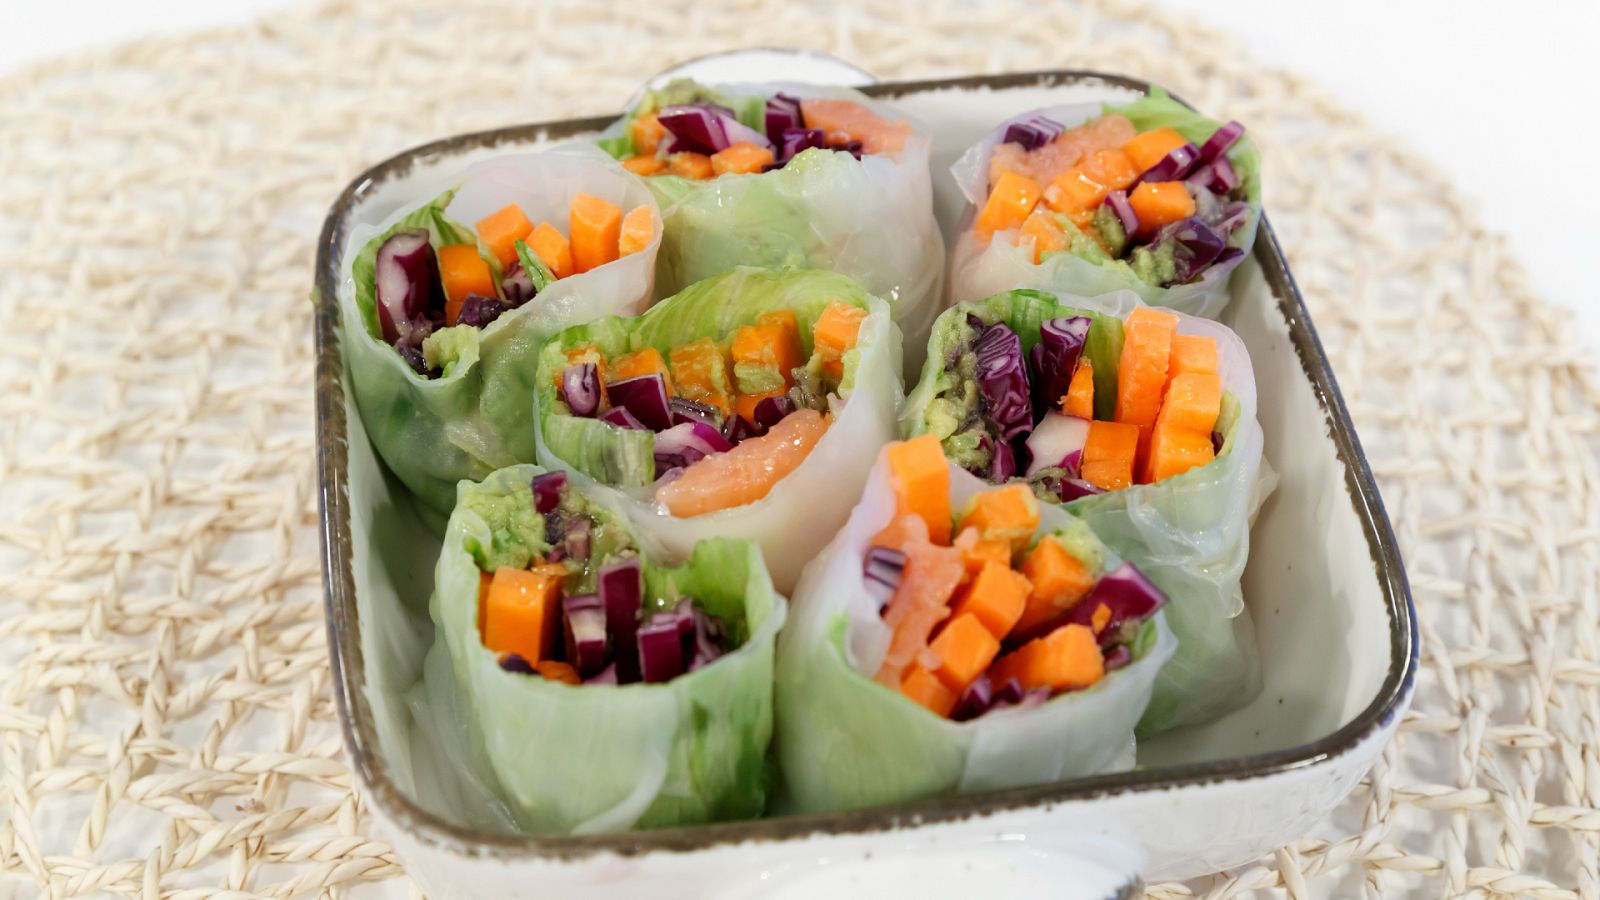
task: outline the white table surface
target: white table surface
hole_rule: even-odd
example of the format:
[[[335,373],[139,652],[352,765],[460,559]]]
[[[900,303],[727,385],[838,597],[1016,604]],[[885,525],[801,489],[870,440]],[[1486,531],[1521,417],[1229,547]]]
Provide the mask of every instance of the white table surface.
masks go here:
[[[1314,4],[1261,0],[1162,0],[1166,4],[1234,34],[1262,64],[1291,68],[1311,77],[1367,115],[1379,127],[1433,159],[1478,205],[1489,228],[1508,237],[1511,249],[1531,271],[1533,284],[1553,301],[1576,311],[1587,343],[1600,353],[1600,295],[1588,253],[1600,230],[1585,164],[1600,141],[1600,117],[1589,110],[1596,83],[1592,48],[1600,45],[1600,4],[1591,0],[1522,0],[1515,4],[1403,0],[1359,0]],[[0,74],[42,58],[158,32],[168,33],[238,22],[289,5],[289,0],[148,0],[53,0],[49,3],[21,3],[6,11],[7,27],[0,30]],[[1571,159],[1550,155],[1566,147]]]

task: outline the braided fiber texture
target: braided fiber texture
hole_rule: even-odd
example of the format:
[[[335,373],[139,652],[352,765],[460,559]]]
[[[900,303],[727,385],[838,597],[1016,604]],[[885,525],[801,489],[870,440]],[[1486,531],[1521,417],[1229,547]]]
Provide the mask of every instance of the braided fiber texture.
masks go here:
[[[857,0],[834,8],[755,0],[610,4],[378,0],[305,6],[249,27],[144,41],[34,67],[0,80],[0,317],[7,339],[0,393],[0,896],[274,897],[408,892],[403,870],[387,846],[370,838],[341,753],[325,649],[317,554],[309,287],[315,237],[329,202],[358,171],[401,148],[464,130],[616,110],[642,78],[694,54],[753,45],[791,45],[833,52],[890,79],[1061,67],[1103,68],[1161,81],[1212,114],[1244,120],[1264,151],[1267,202],[1348,399],[1407,557],[1420,617],[1423,663],[1415,704],[1374,772],[1315,836],[1213,879],[1150,887],[1153,897],[1600,896],[1600,644],[1600,383],[1559,312],[1542,301],[1458,192],[1427,165],[1303,79],[1254,66],[1225,35],[1119,0],[1051,5],[1004,0],[980,10],[945,0]]]

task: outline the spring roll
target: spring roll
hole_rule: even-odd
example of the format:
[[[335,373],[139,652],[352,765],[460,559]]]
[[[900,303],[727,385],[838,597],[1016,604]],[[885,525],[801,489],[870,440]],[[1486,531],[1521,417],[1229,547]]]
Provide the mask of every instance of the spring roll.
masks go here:
[[[767,752],[773,727],[772,681],[775,637],[786,617],[786,600],[775,592],[754,544],[729,537],[700,541],[682,566],[664,566],[622,515],[569,482],[564,474],[523,464],[494,472],[480,484],[462,482],[437,566],[432,612],[454,675],[464,742],[518,830],[544,834],[582,834],[756,817],[766,808]]]
[[[1149,96],[1122,107],[1081,104],[1035,110],[1004,122],[961,157],[951,170],[969,205],[951,260],[951,297],[954,302],[978,300],[1009,289],[1030,288],[1089,296],[1124,289],[1135,290],[1146,303],[1216,319],[1229,302],[1228,284],[1232,273],[1253,244],[1261,213],[1259,153],[1239,122],[1221,124],[1191,111],[1155,88]]]
[[[938,440],[928,434],[885,449],[844,529],[806,570],[795,595],[794,617],[781,635],[777,676],[778,752],[787,797],[802,811],[830,810],[1042,783],[1132,767],[1135,725],[1151,696],[1158,672],[1177,647],[1161,611],[1166,597],[1131,564],[1120,560],[1082,523],[1052,504],[1041,504],[1024,484],[994,487],[946,461]]]
[[[600,152],[579,146],[541,153],[508,155],[484,161],[450,178],[444,190],[419,207],[403,209],[378,227],[356,227],[348,244],[357,251],[340,295],[344,350],[356,402],[368,435],[387,465],[418,498],[430,523],[441,528],[453,505],[457,481],[481,479],[494,469],[534,459],[533,374],[541,341],[562,328],[608,314],[637,314],[649,305],[662,220],[652,195]]]
[[[1115,552],[1134,564],[1169,596],[1168,619],[1180,642],[1177,654],[1162,672],[1140,730],[1142,735],[1212,718],[1249,700],[1259,688],[1259,656],[1239,583],[1248,557],[1250,520],[1273,480],[1263,465],[1263,432],[1256,418],[1256,389],[1248,354],[1239,338],[1220,323],[1142,305],[1131,291],[1073,301],[1036,291],[1018,290],[950,308],[936,321],[921,379],[908,397],[901,423],[904,436],[936,436],[952,461],[990,483],[1024,483],[1044,502],[1059,504],[1089,525]]]
[[[823,271],[738,268],[692,286],[634,319],[608,318],[565,330],[551,339],[541,352],[537,379],[540,464],[569,471],[578,484],[627,508],[636,528],[681,556],[707,536],[740,536],[759,544],[779,591],[791,589],[801,569],[845,518],[880,446],[894,439],[901,396],[899,335],[886,304],[843,275]]]

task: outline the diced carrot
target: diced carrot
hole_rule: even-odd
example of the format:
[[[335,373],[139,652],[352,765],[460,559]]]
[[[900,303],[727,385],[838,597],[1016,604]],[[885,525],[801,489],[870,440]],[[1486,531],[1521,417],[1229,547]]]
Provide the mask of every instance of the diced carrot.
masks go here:
[[[914,666],[900,684],[901,692],[910,699],[942,718],[948,716],[953,709],[958,699],[958,694],[950,690],[932,673],[920,666]]]
[[[1112,611],[1110,607],[1103,603],[1099,603],[1091,615],[1091,620],[1090,624],[1092,629],[1097,636],[1104,632],[1112,617]]]
[[[667,364],[658,350],[653,347],[646,347],[636,351],[615,357],[610,363],[610,377],[614,382],[654,374],[661,376],[670,395],[673,391],[673,385]]]
[[[812,326],[814,351],[822,357],[822,373],[836,380],[843,377],[843,355],[855,346],[861,324],[868,314],[866,309],[835,300],[826,308]]]
[[[547,573],[501,567],[494,574],[485,603],[486,613],[483,635],[483,645],[495,654],[516,653],[534,665],[550,656],[559,627],[559,605],[562,580]]]
[[[1061,400],[1063,414],[1087,420],[1093,420],[1094,391],[1093,368],[1090,360],[1085,357],[1079,359],[1069,385],[1068,392]]]
[[[787,392],[786,388],[766,392],[751,394],[738,393],[734,406],[736,414],[748,422],[755,423],[755,408],[762,400],[774,397],[784,396]]]
[[[631,210],[621,221],[618,248],[619,256],[625,256],[641,251],[647,247],[654,236],[655,230],[655,216],[653,211],[648,205],[641,205]]]
[[[776,326],[784,330],[788,339],[799,353],[800,341],[797,317],[793,309],[781,308],[767,311],[757,316],[755,324]]]
[[[974,615],[957,613],[939,632],[928,648],[939,657],[940,662],[934,674],[950,689],[959,694],[986,669],[998,653],[1001,644],[985,624]]]
[[[642,177],[655,175],[664,171],[668,167],[666,162],[654,156],[635,156],[622,161],[622,166],[634,174]]]
[[[1011,569],[1008,563],[987,561],[975,579],[963,590],[952,610],[952,626],[965,615],[975,617],[997,641],[1006,637],[1018,623],[1023,615],[1033,588],[1027,576]]]
[[[936,436],[925,434],[907,441],[890,444],[886,454],[896,506],[896,517],[914,513],[926,523],[929,540],[942,546],[950,542],[952,520],[948,468],[943,450]]]
[[[1040,520],[1038,501],[1033,492],[1024,483],[1015,483],[982,491],[970,499],[961,517],[960,528],[970,527],[976,528],[981,538],[1006,542],[1014,552],[1026,546],[1031,540]]]
[[[1187,144],[1187,140],[1173,128],[1160,128],[1137,135],[1123,145],[1121,149],[1138,173],[1142,173],[1162,160],[1172,151]]]
[[[1128,197],[1139,223],[1139,233],[1143,235],[1151,234],[1167,224],[1193,216],[1196,210],[1196,204],[1186,185],[1179,181],[1163,182],[1144,182],[1138,185]]]
[[[959,551],[929,542],[926,523],[919,516],[907,514],[899,517],[899,527],[884,530],[896,532],[896,548],[906,555],[906,564],[901,581],[883,614],[883,620],[891,629],[890,643],[875,679],[889,688],[900,684],[903,675],[927,646],[932,631],[949,613],[948,604],[964,573]]]
[[[772,150],[747,142],[739,142],[711,155],[710,161],[714,175],[761,173],[775,158]]]
[[[684,398],[716,407],[725,416],[733,411],[733,390],[727,357],[711,338],[705,337],[674,348],[669,353],[670,366],[677,393]]]
[[[620,207],[602,198],[586,193],[579,193],[573,199],[569,213],[569,234],[571,242],[573,265],[576,272],[583,273],[618,259],[622,214]]]
[[[1080,463],[1080,474],[1083,479],[1107,491],[1123,488],[1132,484],[1139,437],[1139,427],[1131,424],[1100,421],[1091,421]]]
[[[731,341],[730,352],[733,362],[737,366],[741,364],[773,370],[781,377],[786,388],[793,385],[792,370],[803,365],[800,346],[789,331],[782,325],[774,322],[759,323],[742,326],[736,330]]]
[[[1045,254],[1063,251],[1068,246],[1065,234],[1053,215],[1041,209],[1035,209],[1024,222],[1018,236],[1018,245],[1026,245],[1031,241],[1032,262],[1038,264]]]
[[[1091,686],[1104,676],[1104,660],[1095,633],[1086,625],[1068,624],[1030,642],[995,662],[990,672],[991,682],[1002,683],[1012,678],[1018,679],[1026,690],[1043,687],[1056,691],[1081,689]]]
[[[1042,196],[1045,203],[1053,210],[1071,215],[1079,214],[1091,211],[1101,203],[1109,191],[1107,187],[1093,178],[1079,165],[1071,168],[1051,182],[1045,189]]]
[[[1001,174],[974,223],[975,233],[986,242],[996,232],[1019,227],[1038,203],[1041,191],[1039,183],[1024,175],[1009,171]]]
[[[530,234],[526,241],[528,247],[545,265],[556,279],[565,278],[573,274],[574,268],[571,246],[568,240],[561,232],[548,222],[541,222]]]
[[[966,527],[950,544],[960,550],[968,579],[976,578],[986,564],[992,561],[1008,568],[1011,564],[1012,552],[1009,542],[997,540],[986,540],[981,538],[976,528]]]
[[[545,679],[572,685],[581,684],[581,680],[575,669],[567,663],[553,660],[542,660],[535,665],[536,671]]]
[[[1159,424],[1153,429],[1146,462],[1141,474],[1143,483],[1153,483],[1209,463],[1216,457],[1209,433],[1201,433]]]
[[[1215,338],[1203,336],[1176,334],[1171,338],[1171,348],[1168,367],[1168,383],[1175,375],[1186,373],[1209,374],[1213,375],[1218,374],[1218,350]]]
[[[1083,564],[1065,550],[1057,540],[1047,536],[1039,541],[1024,559],[1021,569],[1031,585],[1025,608],[1015,626],[1015,632],[1020,635],[1027,635],[1050,622],[1074,606],[1093,587],[1095,579]]]
[[[1157,425],[1190,431],[1209,438],[1220,414],[1222,391],[1220,377],[1214,374],[1185,373],[1172,378],[1157,418]]]
[[[1122,149],[1114,148],[1099,149],[1084,159],[1081,165],[1087,177],[1105,188],[1107,192],[1127,188],[1143,170],[1137,168],[1129,157]]]
[[[680,152],[670,155],[668,162],[668,170],[669,174],[696,180],[706,180],[713,177],[714,171],[710,158],[706,155],[692,152]]]
[[[1118,393],[1114,421],[1148,427],[1154,423],[1161,403],[1162,391],[1165,385],[1172,338],[1177,328],[1177,318],[1173,314],[1142,306],[1133,310],[1124,321],[1124,342],[1118,366]]]
[[[660,122],[657,116],[653,114],[646,114],[634,120],[631,130],[634,151],[637,155],[652,157],[656,154],[660,139],[664,136],[666,129]]]
[[[512,203],[475,223],[479,237],[503,267],[510,267],[517,259],[515,243],[526,238],[534,226],[517,204]]]
[[[477,602],[477,615],[476,624],[480,634],[480,642],[485,628],[486,618],[487,599],[492,581],[492,577],[489,573],[480,571],[480,581]]]
[[[492,273],[487,263],[481,258],[475,245],[465,244],[453,244],[439,248],[437,256],[441,279],[446,293],[446,325],[455,325],[463,302],[468,296],[474,294],[490,298],[498,297]]]

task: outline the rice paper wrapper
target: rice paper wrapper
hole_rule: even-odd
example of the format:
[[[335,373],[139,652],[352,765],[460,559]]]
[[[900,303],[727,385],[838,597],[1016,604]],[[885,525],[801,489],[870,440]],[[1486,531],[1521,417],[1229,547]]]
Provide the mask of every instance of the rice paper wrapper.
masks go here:
[[[886,460],[881,455],[846,525],[805,572],[794,595],[793,617],[780,636],[776,688],[778,711],[777,751],[784,782],[783,805],[801,811],[848,809],[943,795],[1002,789],[1128,769],[1134,764],[1134,728],[1150,697],[1160,669],[1173,654],[1177,643],[1161,612],[1152,619],[1153,637],[1132,662],[1088,689],[1062,694],[1038,705],[997,710],[963,723],[942,718],[872,679],[890,641],[890,632],[863,580],[863,559],[873,536],[892,519],[895,509]],[[1065,532],[1074,541],[1100,546],[1084,525],[1054,506],[1042,505],[1039,535]],[[949,467],[954,507],[991,486],[953,465]],[[1105,553],[1102,572],[1118,564],[1114,554]]]
[[[1257,508],[1277,482],[1263,458],[1263,434],[1257,418],[1256,387],[1249,357],[1241,340],[1225,325],[1179,312],[1178,333],[1211,337],[1217,342],[1224,397],[1218,428],[1224,439],[1221,453],[1210,463],[1164,480],[1077,499],[1062,507],[1089,525],[1101,540],[1144,573],[1168,595],[1167,621],[1178,639],[1178,651],[1162,671],[1139,730],[1141,736],[1212,719],[1249,701],[1260,690],[1260,661],[1253,628],[1240,583],[1249,555],[1250,528]],[[902,417],[902,435],[908,438],[935,430],[927,415],[931,401],[954,376],[942,363],[954,340],[956,324],[971,310],[979,310],[991,321],[1005,321],[1020,334],[1025,353],[1037,342],[1039,322],[1060,316],[1089,315],[1095,319],[1085,351],[1095,370],[1096,417],[1107,418],[1115,397],[1115,372],[1122,348],[1121,322],[1141,301],[1129,290],[1095,297],[1060,296],[1034,291],[1014,291],[947,310],[935,325],[922,378],[908,397]]]
[[[844,275],[814,270],[790,271],[741,268],[696,284],[634,319],[607,319],[563,331],[549,342],[542,354],[539,390],[539,463],[566,471],[585,491],[625,510],[636,531],[659,543],[669,554],[682,558],[699,542],[714,536],[738,536],[759,545],[778,590],[791,591],[806,563],[823,547],[848,514],[880,448],[895,439],[902,397],[900,337],[887,304]],[[555,380],[565,363],[564,348],[594,343],[609,357],[653,345],[665,356],[670,348],[706,335],[719,340],[768,310],[791,309],[796,312],[806,355],[812,351],[810,323],[836,298],[869,310],[859,329],[856,348],[847,354],[841,401],[832,405],[834,421],[803,462],[761,499],[744,505],[689,518],[672,517],[653,497],[653,468],[643,483],[628,485],[626,476],[638,474],[639,465],[626,460],[650,459],[653,436],[647,431],[617,429],[596,420],[557,414]]]
[[[1243,257],[1211,266],[1195,281],[1163,288],[1138,278],[1128,266],[1120,263],[1102,264],[1062,251],[1034,264],[1030,249],[1012,244],[1013,231],[999,232],[988,242],[981,241],[971,228],[976,212],[987,200],[989,161],[1009,125],[1042,115],[1071,129],[1110,111],[1128,117],[1139,131],[1171,126],[1198,146],[1221,125],[1160,93],[1120,107],[1085,103],[1039,108],[1004,121],[958,159],[949,171],[968,203],[950,259],[949,294],[951,303],[978,300],[1012,289],[1033,289],[1091,296],[1131,289],[1147,304],[1206,318],[1218,318],[1232,298],[1228,290],[1232,275]],[[1251,211],[1247,220],[1230,234],[1227,245],[1250,253],[1261,220],[1260,158],[1256,147],[1247,132],[1225,154],[1240,176]]]
[[[456,761],[477,774],[465,796],[499,803],[514,830],[545,834],[588,834],[755,817],[764,811],[769,780],[768,751],[773,725],[772,683],[775,637],[785,620],[788,605],[771,584],[756,547],[744,540],[718,539],[699,544],[686,564],[674,570],[657,565],[646,540],[646,595],[692,596],[700,606],[747,636],[742,645],[705,667],[660,684],[571,686],[501,669],[495,654],[482,646],[477,619],[479,569],[467,547],[492,540],[489,525],[472,509],[459,506],[450,517],[436,571],[432,614],[437,627],[435,651],[444,646],[456,690],[456,703],[431,703],[433,710],[449,709],[462,727],[454,736]],[[460,492],[529,493],[529,482],[542,468],[524,465],[496,471],[481,484],[461,483]],[[430,654],[429,667],[443,661]]]
[[[781,169],[758,174],[724,176],[702,182],[669,175],[643,178],[654,192],[665,216],[665,235],[657,267],[657,296],[671,295],[694,283],[741,265],[829,269],[851,277],[890,305],[895,322],[906,336],[907,364],[915,369],[931,323],[940,310],[945,248],[933,214],[929,157],[932,139],[928,127],[892,106],[848,88],[794,83],[768,83],[710,87],[741,119],[764,133],[763,99],[779,91],[800,98],[836,98],[857,102],[883,117],[910,121],[914,131],[901,152],[890,155],[867,155],[859,160],[844,152],[813,150],[802,152]],[[632,115],[606,129],[603,138],[624,136]],[[658,94],[646,93],[643,104],[653,104]]]
[[[340,291],[343,351],[357,405],[368,435],[387,465],[419,500],[426,518],[439,529],[455,503],[457,481],[481,479],[497,468],[535,460],[532,381],[542,341],[560,329],[604,315],[635,315],[649,306],[662,222],[652,194],[604,153],[585,145],[570,145],[544,152],[499,156],[473,165],[456,175],[436,177],[417,190],[421,208],[405,208],[378,225],[357,225],[349,236],[345,253],[353,262]],[[459,223],[476,221],[515,201],[533,222],[550,221],[565,230],[571,199],[581,191],[602,197],[628,210],[643,204],[657,210],[657,232],[645,249],[596,269],[552,282],[532,300],[478,330],[462,326],[458,360],[434,380],[417,374],[380,335],[372,283],[374,259],[384,239],[399,229],[428,228],[434,245],[475,241],[474,233]]]

